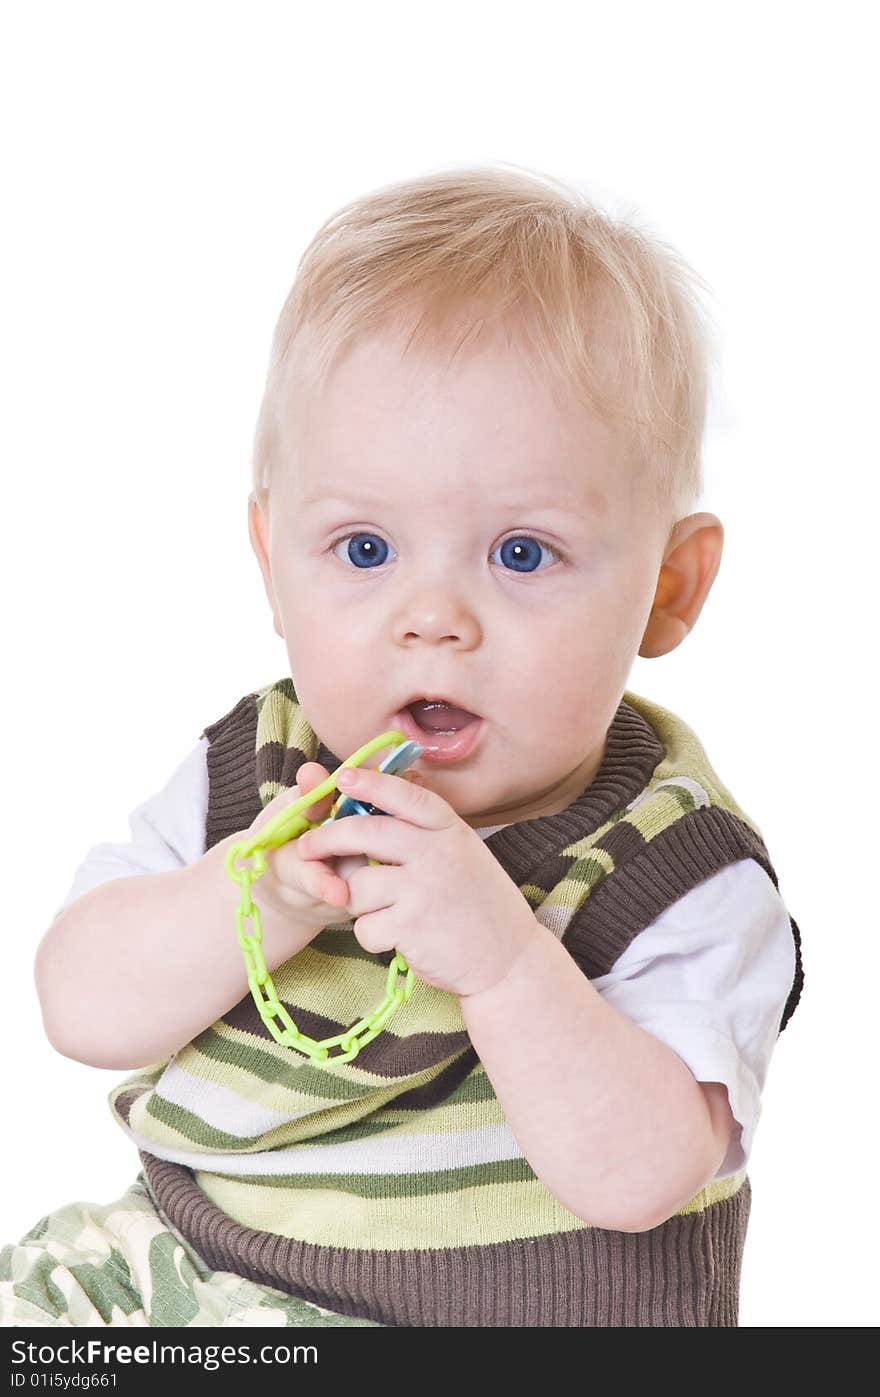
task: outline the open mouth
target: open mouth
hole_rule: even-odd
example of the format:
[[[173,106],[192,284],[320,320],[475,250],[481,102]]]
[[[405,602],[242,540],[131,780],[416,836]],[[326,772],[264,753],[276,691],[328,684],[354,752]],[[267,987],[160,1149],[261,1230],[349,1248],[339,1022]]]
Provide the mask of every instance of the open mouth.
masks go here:
[[[478,716],[445,700],[436,700],[420,699],[407,704],[407,709],[420,729],[427,733],[438,735],[446,735],[457,732],[478,720]]]
[[[429,763],[451,762],[461,760],[472,752],[484,725],[480,716],[446,700],[433,698],[414,699],[394,717],[395,725],[424,749],[419,759]]]

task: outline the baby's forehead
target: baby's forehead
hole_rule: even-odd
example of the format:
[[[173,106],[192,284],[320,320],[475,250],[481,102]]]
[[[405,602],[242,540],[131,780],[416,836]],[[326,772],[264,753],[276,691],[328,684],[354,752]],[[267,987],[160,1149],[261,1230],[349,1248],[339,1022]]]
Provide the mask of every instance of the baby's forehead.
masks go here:
[[[406,357],[394,341],[379,340],[359,342],[318,387],[302,387],[289,414],[285,435],[306,489],[382,474],[387,464],[408,467],[408,483],[417,489],[430,473],[442,471],[451,485],[485,481],[489,490],[503,482],[526,495],[534,486],[589,494],[594,504],[611,493],[631,451],[618,422],[599,412],[570,387],[566,391],[513,350],[489,348],[451,363]]]
[[[628,426],[584,399],[583,391],[541,367],[529,346],[499,330],[463,344],[460,353],[408,350],[405,336],[386,330],[361,335],[335,360],[321,381],[301,379],[284,427],[288,503],[295,512],[346,505],[368,512],[397,499],[418,510],[434,489],[447,493],[450,513],[476,511],[486,520],[507,513],[517,525],[540,509],[577,511],[590,524],[620,522],[646,509],[642,462]]]

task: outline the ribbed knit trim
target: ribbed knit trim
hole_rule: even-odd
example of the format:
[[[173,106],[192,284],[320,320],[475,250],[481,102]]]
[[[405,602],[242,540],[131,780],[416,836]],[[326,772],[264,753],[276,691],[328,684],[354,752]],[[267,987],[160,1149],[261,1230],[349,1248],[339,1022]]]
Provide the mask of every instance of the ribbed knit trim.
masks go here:
[[[242,698],[230,712],[203,731],[208,740],[207,763],[209,782],[209,800],[206,824],[206,849],[232,834],[247,829],[263,808],[253,781],[254,745],[257,717],[256,701],[251,694]]]
[[[306,1244],[237,1224],[208,1200],[187,1169],[141,1151],[145,1179],[159,1211],[216,1271],[226,1270],[339,1312],[398,1327],[736,1327],[742,1251],[752,1199],[748,1177],[734,1196],[696,1213],[676,1215],[647,1233],[623,1233],[594,1228],[484,1247],[383,1252],[343,1250]]]

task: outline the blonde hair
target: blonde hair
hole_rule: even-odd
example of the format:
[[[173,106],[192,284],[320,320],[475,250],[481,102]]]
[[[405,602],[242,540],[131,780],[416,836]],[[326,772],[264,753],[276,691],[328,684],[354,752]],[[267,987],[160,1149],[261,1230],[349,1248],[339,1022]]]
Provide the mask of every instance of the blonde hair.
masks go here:
[[[300,260],[295,280],[276,323],[253,449],[253,488],[264,502],[275,466],[288,455],[296,382],[316,390],[347,347],[361,334],[405,322],[413,326],[407,346],[435,351],[454,343],[456,352],[476,324],[514,318],[525,341],[548,371],[551,385],[576,394],[600,415],[622,421],[635,443],[639,466],[647,473],[655,504],[674,519],[690,511],[702,488],[700,452],[707,386],[708,341],[698,294],[704,287],[671,248],[598,210],[578,190],[523,167],[456,168],[390,184],[343,205],[319,229]]]

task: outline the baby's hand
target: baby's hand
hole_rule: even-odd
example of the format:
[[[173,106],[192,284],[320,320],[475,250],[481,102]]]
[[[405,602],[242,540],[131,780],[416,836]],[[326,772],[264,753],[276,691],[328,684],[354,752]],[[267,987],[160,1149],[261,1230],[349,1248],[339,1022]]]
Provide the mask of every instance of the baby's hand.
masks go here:
[[[354,937],[370,953],[398,950],[419,980],[463,997],[478,993],[500,983],[540,932],[535,916],[523,893],[478,835],[440,795],[412,781],[366,767],[349,772],[345,792],[385,813],[335,820],[303,835],[299,857],[325,862],[332,857],[361,855],[378,863],[348,874],[350,893],[347,911],[354,919]]]
[[[266,851],[266,871],[253,886],[253,899],[259,903],[261,894],[273,901],[277,908],[314,928],[314,934],[337,921],[348,919],[344,910],[349,898],[348,883],[330,867],[334,861],[304,860],[298,853],[298,839],[292,839],[280,847]],[[297,784],[274,797],[253,821],[247,833],[253,834],[283,809],[326,780],[330,773],[318,762],[306,762],[297,770]],[[302,812],[312,822],[318,822],[328,817],[336,793],[332,792]]]

